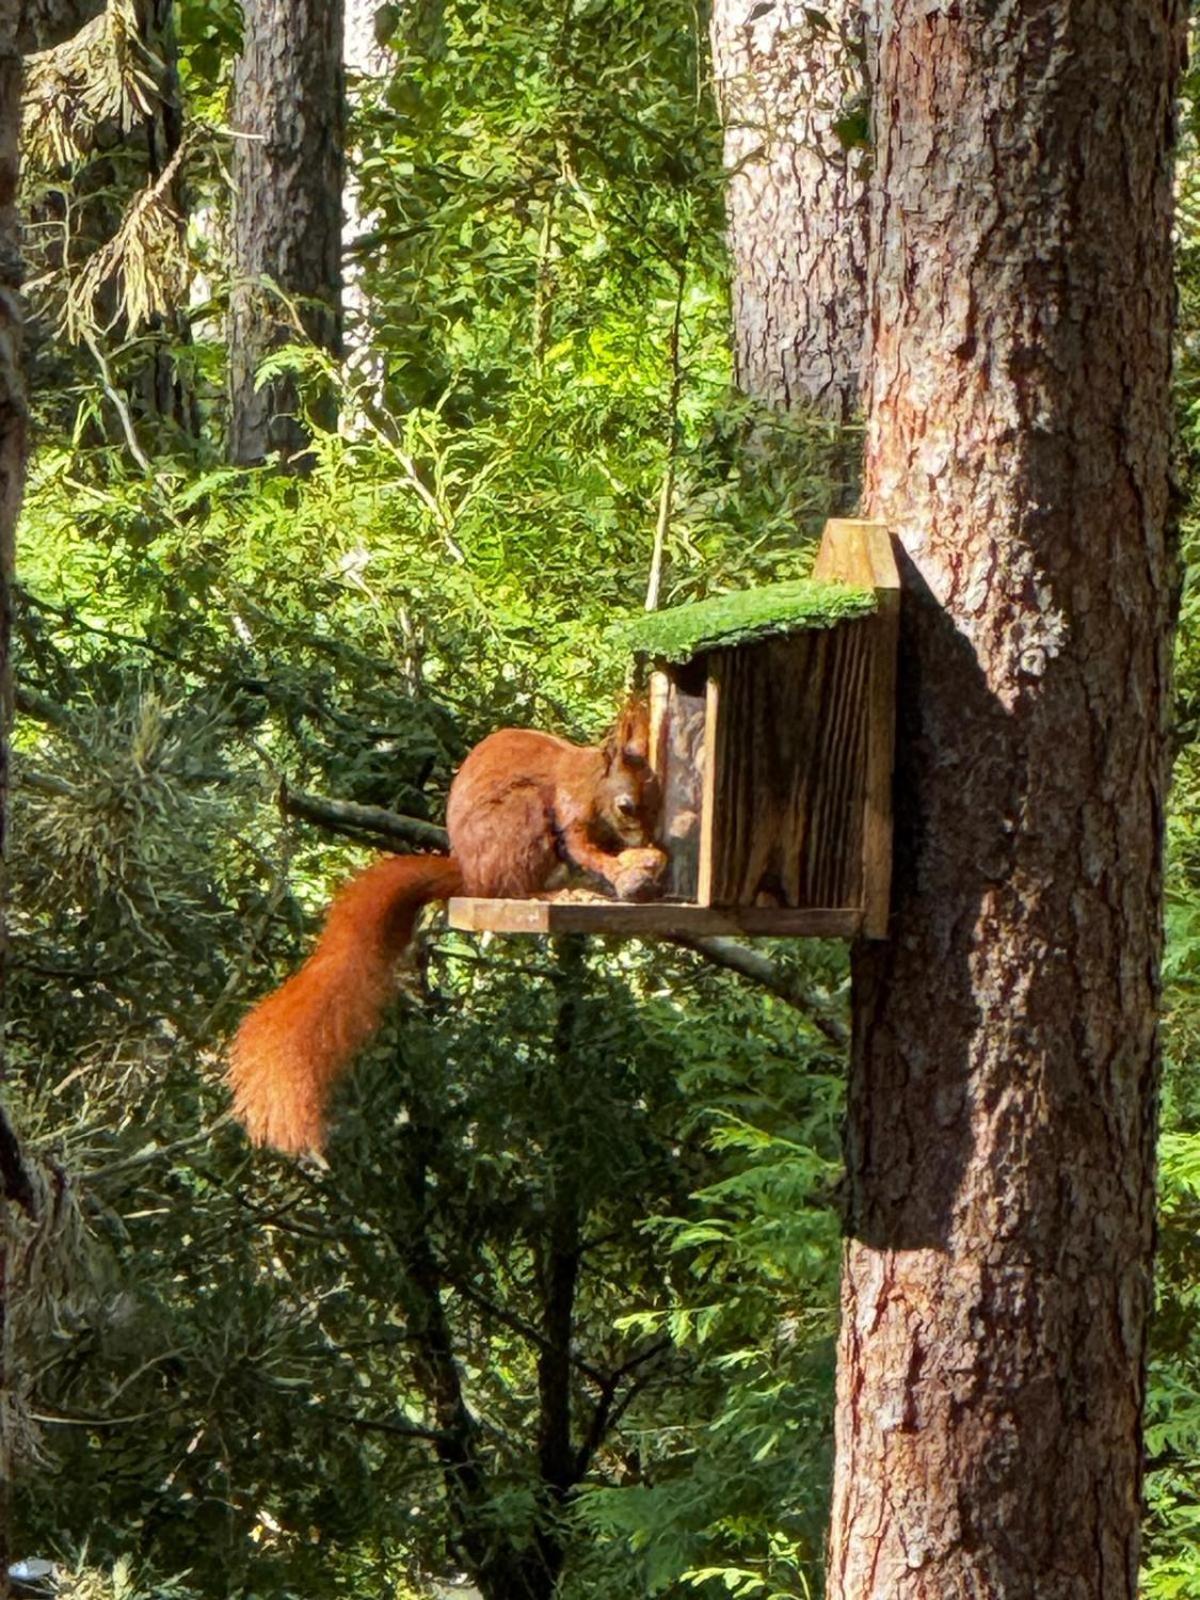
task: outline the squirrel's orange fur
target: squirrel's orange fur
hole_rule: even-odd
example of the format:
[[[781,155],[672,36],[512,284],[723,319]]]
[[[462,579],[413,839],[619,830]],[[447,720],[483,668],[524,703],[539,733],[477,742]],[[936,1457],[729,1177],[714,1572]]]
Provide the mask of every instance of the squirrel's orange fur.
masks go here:
[[[322,1147],[326,1105],[333,1082],[376,1027],[390,991],[393,965],[411,938],[416,917],[424,903],[456,893],[462,883],[458,865],[451,857],[395,857],[383,859],[349,882],[332,901],[319,942],[300,970],[246,1015],[231,1046],[228,1069],[236,1113],[254,1141],[294,1153]]]
[[[410,939],[421,906],[459,892],[484,896],[522,897],[542,891],[562,862],[601,878],[618,897],[636,898],[655,891],[666,857],[651,845],[659,795],[648,761],[648,716],[644,706],[634,701],[602,747],[579,747],[545,733],[510,728],[490,735],[467,756],[451,788],[447,817],[452,856],[387,857],[350,881],[333,900],[317,946],[299,971],[246,1015],[229,1050],[229,1073],[235,1112],[254,1141],[295,1153],[322,1148],[327,1106],[333,1084],[377,1026],[391,988],[392,967]]]

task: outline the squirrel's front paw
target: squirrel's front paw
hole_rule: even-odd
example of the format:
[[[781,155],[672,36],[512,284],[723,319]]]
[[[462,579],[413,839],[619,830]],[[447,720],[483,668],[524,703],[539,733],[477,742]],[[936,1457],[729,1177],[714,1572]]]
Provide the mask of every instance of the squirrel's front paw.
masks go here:
[[[654,898],[660,891],[661,879],[669,860],[663,851],[655,847],[642,847],[624,850],[616,857],[616,869],[612,879],[614,891],[619,899],[634,901]]]

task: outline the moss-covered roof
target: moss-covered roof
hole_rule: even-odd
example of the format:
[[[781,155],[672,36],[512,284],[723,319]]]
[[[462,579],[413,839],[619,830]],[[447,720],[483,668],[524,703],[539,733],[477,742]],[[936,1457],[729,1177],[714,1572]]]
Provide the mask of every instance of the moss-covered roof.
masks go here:
[[[840,583],[809,579],[789,581],[712,597],[702,601],[628,619],[616,625],[618,638],[629,649],[664,661],[683,662],[708,649],[730,647],[769,637],[829,626],[873,613],[877,603],[874,591]]]

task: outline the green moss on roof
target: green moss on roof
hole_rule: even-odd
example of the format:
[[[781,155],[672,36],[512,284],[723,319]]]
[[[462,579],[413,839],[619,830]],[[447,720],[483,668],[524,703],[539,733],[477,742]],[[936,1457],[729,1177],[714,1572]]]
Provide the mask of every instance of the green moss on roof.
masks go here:
[[[874,591],[839,583],[809,579],[791,581],[730,593],[630,619],[616,625],[619,639],[628,649],[663,660],[681,663],[708,649],[722,648],[814,628],[825,628],[872,613],[877,608]]]

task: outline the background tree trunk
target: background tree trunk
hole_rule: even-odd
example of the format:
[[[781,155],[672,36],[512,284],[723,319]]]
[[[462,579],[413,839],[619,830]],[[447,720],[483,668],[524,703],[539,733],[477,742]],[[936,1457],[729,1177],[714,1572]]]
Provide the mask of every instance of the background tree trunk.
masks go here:
[[[160,181],[178,154],[183,136],[183,113],[178,69],[175,0],[138,0],[136,12],[140,32],[156,83],[157,93],[153,110],[143,121],[141,131],[146,143],[148,181]],[[201,427],[191,374],[182,371],[175,350],[190,343],[190,328],[185,305],[180,304],[167,316],[155,315],[149,324],[156,340],[140,377],[137,410],[154,424],[168,418],[189,438],[197,438]],[[165,201],[177,219],[181,251],[185,241],[189,208],[182,175],[178,170],[166,188]]]
[[[341,202],[344,174],[343,0],[246,0],[243,50],[234,79],[233,127],[238,131],[233,165],[235,282],[231,300],[230,360],[231,376],[230,454],[233,462],[251,465],[277,449],[286,461],[304,449],[309,439],[297,415],[297,387],[290,376],[273,379],[255,392],[255,373],[269,349],[305,336],[321,348],[338,354],[341,340]],[[294,306],[301,327],[297,328],[279,294],[263,287],[265,277]],[[336,414],[331,398],[320,421],[331,426]]]
[[[829,1593],[832,1600],[976,1595],[1009,1600],[1129,1600],[1136,1594],[1146,1319],[1150,1301],[1170,563],[1167,550],[1170,332],[1171,112],[1183,41],[1177,0],[1054,0],[1034,8],[897,0],[879,10],[870,268],[866,505],[899,533],[905,559],[896,878],[891,942],[858,950],[848,1151],[851,1212],[844,1276]]]
[[[841,424],[858,411],[864,314],[866,162],[860,7],[857,0],[835,0],[815,8],[798,0],[714,0],[711,30],[715,85],[724,128],[737,384],[747,393],[788,407],[806,401]]]
[[[363,284],[363,257],[355,250],[380,220],[365,211],[361,183],[356,167],[363,153],[355,137],[354,109],[375,93],[374,82],[387,79],[388,51],[378,42],[376,22],[377,0],[345,0],[344,43],[344,62],[351,105],[350,134],[352,155],[345,177],[342,259],[345,271],[344,296],[344,334],[347,365],[359,382],[367,386],[372,402],[377,402],[382,384],[382,364],[372,348],[369,299]]]
[[[387,50],[378,43],[376,17],[379,7],[374,0],[344,0],[345,8],[344,37],[344,60],[348,72],[374,76],[383,74],[387,65]]]

